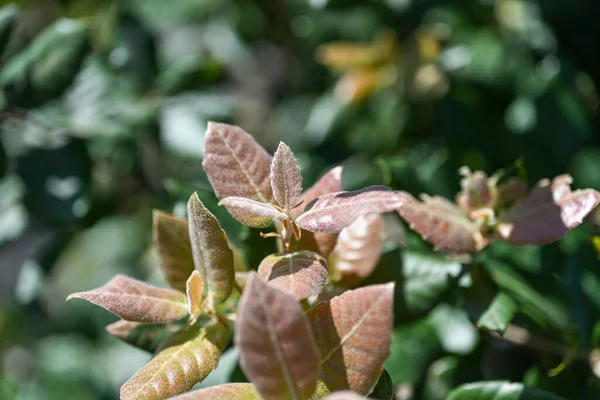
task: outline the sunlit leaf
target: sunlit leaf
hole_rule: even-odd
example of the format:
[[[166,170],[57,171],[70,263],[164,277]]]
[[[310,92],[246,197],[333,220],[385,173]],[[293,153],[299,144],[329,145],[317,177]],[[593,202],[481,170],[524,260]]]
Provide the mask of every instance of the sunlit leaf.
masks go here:
[[[483,328],[503,334],[507,328],[517,311],[517,305],[509,296],[501,292],[496,295],[487,309],[480,317],[477,323],[478,328]]]
[[[218,203],[225,206],[232,213],[237,213],[236,218],[245,225],[256,228],[263,228],[272,224],[274,219],[281,220],[286,218],[287,215],[271,204],[265,203],[242,197],[231,196],[223,199]]]
[[[300,300],[320,293],[325,283],[328,271],[325,259],[316,253],[308,251],[294,252],[296,253],[277,255],[271,255],[265,258],[258,267],[258,274],[270,284]]]
[[[365,397],[354,392],[349,390],[344,390],[346,391],[338,391],[328,395],[323,399],[325,400],[363,400],[366,398]]]
[[[126,321],[127,320],[120,320],[105,327],[106,331],[113,336],[127,343],[151,353],[155,352],[161,342],[169,336],[182,328],[182,325],[172,324],[150,324]]]
[[[371,274],[377,264],[381,254],[381,244],[383,224],[383,220],[380,214],[365,214],[357,218],[353,223],[342,230],[339,235],[337,243],[331,255],[330,261],[331,267],[335,274],[334,279],[349,287],[354,286]]]
[[[188,393],[171,398],[171,400],[262,400],[262,398],[252,383],[228,383],[193,391]]]
[[[497,231],[502,239],[513,244],[542,244],[552,242],[561,238],[569,230],[581,224],[583,220],[600,202],[600,192],[590,189],[571,191],[570,186],[572,179],[569,175],[562,175],[557,177],[551,182],[546,179],[539,182],[524,199],[516,204],[505,213],[500,216]]]
[[[321,196],[313,203],[308,205],[305,212],[296,219],[296,223],[300,228],[315,232],[338,232],[353,222],[361,215],[367,213],[385,213],[400,208],[404,203],[409,195],[403,192],[393,191],[384,186],[372,186],[356,191],[332,193]]]
[[[436,308],[429,314],[429,318],[432,322],[436,330],[442,346],[445,351],[456,354],[465,355],[470,354],[475,348],[479,341],[479,334],[476,328],[472,323],[468,315],[463,309],[443,303],[436,306]]]
[[[188,222],[165,213],[155,210],[153,214],[153,237],[154,247],[158,257],[159,265],[167,281],[171,287],[182,291],[186,291],[186,281],[194,269],[194,264],[189,235]]]
[[[383,285],[373,285],[345,292],[329,301],[321,303],[309,310],[307,314],[321,355],[321,366],[322,370],[320,378],[330,391],[351,389],[365,396],[377,380],[382,371],[383,363],[390,353],[393,322],[393,283]]]
[[[467,211],[471,211],[483,207],[489,207],[494,206],[496,194],[496,188],[488,179],[487,174],[481,171],[476,171],[472,173],[463,167],[461,171],[464,175],[460,182],[461,186],[461,191],[457,194],[456,199],[457,204],[463,209]]]
[[[265,203],[270,202],[273,196],[271,187],[270,174],[271,156],[247,133],[239,127],[220,123],[210,122],[205,135],[203,166],[218,198],[222,199],[231,196],[243,197]],[[231,214],[242,221],[245,213],[242,209],[230,210]]]
[[[218,221],[210,211],[206,209],[195,192],[190,198],[188,205],[189,232],[195,267],[199,272],[207,289],[207,298],[209,310],[228,298],[233,288],[234,276],[234,265],[233,254],[228,245],[227,238]]]
[[[184,293],[171,289],[155,287],[123,275],[117,275],[103,286],[89,291],[71,294],[67,299],[80,298],[102,307],[127,321],[148,323],[167,322],[175,321],[187,315],[188,308],[187,299]]]
[[[268,285],[256,274],[252,272],[239,304],[237,315],[236,345],[240,348],[240,366],[265,399],[308,399],[315,389],[319,373],[319,355],[306,317],[295,299],[276,288]]]
[[[190,276],[186,283],[186,292],[188,300],[188,305],[189,311],[188,311],[191,316],[194,316],[201,312],[202,312],[202,299],[204,288],[204,284],[201,276],[198,271],[194,270]]]
[[[541,390],[529,388],[525,387],[522,383],[513,383],[506,381],[489,381],[485,382],[478,382],[465,384],[455,389],[448,395],[447,400],[561,400],[562,398]]]
[[[285,143],[281,142],[273,157],[270,176],[273,195],[276,201],[287,210],[291,210],[299,202],[302,192],[302,177],[300,167],[292,151]]]
[[[443,198],[435,196],[433,197],[423,196],[423,202],[420,202],[410,196],[405,203],[398,210],[403,219],[407,221],[412,229],[419,233],[424,239],[433,244],[436,250],[454,253],[474,253],[485,247],[487,241],[474,223],[470,221],[458,207]]]
[[[176,333],[166,341],[157,355],[121,387],[121,399],[126,400],[138,399],[153,400],[163,399],[180,394],[191,389],[196,383],[200,382],[217,366],[220,354],[227,342],[227,329],[219,323],[206,326],[193,325],[184,331]]]

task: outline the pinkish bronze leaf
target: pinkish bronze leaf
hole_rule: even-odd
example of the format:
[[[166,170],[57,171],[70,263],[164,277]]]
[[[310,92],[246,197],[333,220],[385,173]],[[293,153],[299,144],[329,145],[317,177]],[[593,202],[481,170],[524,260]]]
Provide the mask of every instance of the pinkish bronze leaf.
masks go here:
[[[194,269],[194,265],[190,241],[187,221],[175,217],[160,211],[155,210],[153,214],[153,239],[154,247],[158,257],[159,265],[167,282],[172,287],[181,291],[185,291],[186,285],[186,281]]]
[[[457,204],[464,210],[468,212],[481,208],[491,207],[495,204],[496,198],[496,188],[494,179],[490,180],[485,172],[481,171],[470,172],[468,168],[463,167],[460,171],[464,176],[461,182],[461,191],[457,194],[456,199]]]
[[[355,286],[372,273],[381,255],[381,245],[383,226],[383,219],[380,214],[372,213],[374,214],[364,214],[358,218],[350,225],[342,230],[339,235],[337,243],[330,257],[330,262],[332,271],[333,279],[339,282],[344,286],[349,287]]]
[[[231,196],[242,197],[265,203],[271,202],[273,196],[271,187],[270,176],[271,156],[249,134],[239,127],[221,123],[209,122],[205,136],[203,166],[218,198],[222,199]],[[243,223],[245,210],[241,209],[229,209],[230,213]]]
[[[271,165],[271,171],[270,176],[273,195],[276,201],[287,210],[291,210],[299,202],[302,192],[302,177],[300,167],[291,149],[285,143],[280,142],[279,146],[274,155]]]
[[[348,390],[344,391],[338,391],[331,394],[330,394],[323,399],[325,400],[365,400],[365,397],[358,394],[352,391]]]
[[[189,231],[195,266],[200,273],[207,290],[207,303],[209,310],[229,297],[233,288],[235,271],[233,254],[229,246],[226,235],[216,218],[200,201],[196,193],[189,198],[188,207]]]
[[[219,323],[206,326],[193,325],[185,330],[176,333],[166,341],[161,351],[152,359],[121,387],[120,395],[122,400],[160,400],[189,391],[195,384],[204,380],[209,373],[216,368],[221,353],[227,342],[227,329]]]
[[[169,336],[183,327],[177,324],[167,324],[161,323],[153,324],[133,322],[122,320],[117,321],[117,322],[110,324],[105,328],[108,333],[117,338],[125,342],[148,352],[154,353],[160,343]]]
[[[326,281],[327,275],[327,265],[325,259],[317,253],[306,251],[301,251],[296,253],[276,255],[269,255],[262,261],[258,268],[258,273],[263,279],[284,292],[293,296],[298,300],[302,300],[306,298],[320,293]]]
[[[500,237],[507,242],[520,245],[527,244],[542,244],[549,243],[562,238],[567,231],[581,224],[583,220],[600,202],[600,193],[592,189],[587,189],[571,191],[570,186],[572,179],[569,175],[562,175],[557,177],[551,182],[546,179],[539,182],[526,197],[500,216],[497,231]]]
[[[204,388],[171,398],[168,400],[262,400],[262,398],[254,386],[249,383],[229,383],[216,386]]]
[[[306,211],[295,220],[300,228],[315,232],[338,232],[353,222],[361,215],[367,213],[385,213],[400,208],[404,203],[409,195],[403,192],[391,190],[384,186],[371,186],[360,190],[348,192],[342,192],[327,194],[320,197],[313,203],[308,205]]]
[[[505,207],[522,198],[527,194],[527,190],[528,188],[525,182],[518,178],[512,177],[507,179],[507,181],[502,184],[498,185],[498,197],[496,203],[496,207]]]
[[[186,292],[188,300],[188,311],[191,316],[195,316],[203,311],[202,306],[202,300],[204,288],[204,284],[201,276],[198,271],[194,270],[188,279],[186,283]]]
[[[168,322],[175,321],[187,315],[187,299],[184,293],[171,289],[155,287],[120,274],[114,277],[106,284],[93,290],[71,294],[67,299],[79,298],[88,301],[105,309],[128,321],[149,323]]]
[[[309,310],[307,314],[321,355],[321,380],[330,392],[349,389],[363,395],[368,394],[370,389],[377,381],[382,371],[383,362],[389,356],[393,325],[393,300],[394,284],[373,285],[348,291],[329,301],[321,303]]]
[[[309,399],[315,389],[319,373],[319,355],[306,317],[296,300],[291,296],[266,283],[255,273],[251,273],[239,304],[237,315],[237,325],[235,341],[240,351],[240,366],[256,387],[265,400]]]
[[[274,219],[281,220],[287,218],[286,214],[281,211],[270,203],[264,203],[246,198],[233,196],[225,198],[220,201],[219,205],[225,205],[231,213],[232,210],[239,210],[238,217],[239,221],[248,226],[256,228],[263,228],[271,225]]]
[[[398,211],[402,218],[408,222],[411,228],[420,234],[424,239],[433,244],[436,250],[454,253],[474,253],[485,247],[487,241],[474,223],[467,218],[462,210],[452,203],[440,197],[433,197],[423,196],[424,201],[420,202],[411,197]]]

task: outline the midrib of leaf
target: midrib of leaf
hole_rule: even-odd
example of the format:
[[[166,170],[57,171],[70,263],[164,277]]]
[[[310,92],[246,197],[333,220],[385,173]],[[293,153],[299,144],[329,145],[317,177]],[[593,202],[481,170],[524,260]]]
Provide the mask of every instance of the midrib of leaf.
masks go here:
[[[311,216],[311,215],[321,211],[327,210],[328,211],[337,209],[341,207],[346,207],[348,203],[337,203],[339,204],[329,205],[321,208],[308,210],[308,211],[302,214],[295,219],[297,220],[304,216]],[[368,199],[370,200],[365,200],[354,203],[352,204],[354,205],[358,205],[366,203],[369,203],[373,201],[379,201],[376,199]],[[383,201],[387,201],[389,200],[385,200]]]
[[[248,172],[244,167],[243,164],[229,144],[227,140],[219,133],[218,133],[227,149],[231,152],[230,153],[246,177],[251,186],[255,191],[262,202],[269,203],[269,202],[263,195],[259,188],[251,178]]]
[[[362,325],[368,316],[369,316],[373,309],[377,307],[383,296],[380,296],[368,309],[347,334],[342,337],[338,346],[336,346],[321,360],[321,365],[325,364],[333,354],[343,347],[346,341],[350,339]]]
[[[187,304],[183,302],[180,302],[173,300],[161,297],[154,297],[146,295],[140,294],[123,293],[113,292],[109,292],[107,293],[98,293],[99,295],[106,296],[128,297],[144,299],[152,300],[158,302],[170,303],[183,308],[187,308]]]
[[[259,293],[259,298],[262,307],[265,311],[265,317],[267,321],[267,326],[269,333],[271,341],[274,345],[275,350],[278,361],[281,366],[285,381],[293,400],[301,400],[293,384],[293,381],[282,353],[279,341],[275,332],[275,328],[268,309],[264,299],[263,293]]]

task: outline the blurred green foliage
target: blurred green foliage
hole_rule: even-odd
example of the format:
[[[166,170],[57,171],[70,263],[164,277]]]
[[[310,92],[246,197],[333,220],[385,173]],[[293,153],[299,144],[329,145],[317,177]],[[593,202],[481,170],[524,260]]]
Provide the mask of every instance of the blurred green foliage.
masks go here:
[[[417,194],[423,192],[453,198],[459,187],[458,167],[464,165],[490,173],[505,167],[533,182],[562,173],[572,173],[575,186],[600,189],[600,144],[597,88],[600,83],[600,3],[594,0],[215,0],[33,0],[20,2],[0,1],[0,271],[0,399],[113,399],[120,385],[151,356],[108,337],[102,328],[116,318],[85,303],[64,303],[67,294],[100,286],[117,272],[161,282],[151,250],[151,208],[159,208],[183,216],[190,193],[197,190],[204,204],[219,218],[231,241],[241,248],[253,269],[272,245],[235,221],[218,204],[201,165],[205,124],[212,119],[240,125],[271,151],[284,139],[300,159],[306,187],[329,167],[342,164],[345,190],[381,183]],[[386,242],[384,257],[366,284],[394,279],[398,282],[395,338],[386,368],[402,399],[443,399],[460,384],[481,380],[497,380],[481,390],[500,390],[504,379],[525,383],[512,389],[536,394],[536,387],[570,399],[600,399],[600,328],[600,262],[588,238],[599,233],[600,213],[553,245],[514,247],[499,243],[488,246],[470,266],[432,253],[428,245],[407,229],[398,241]],[[245,379],[237,364],[237,353],[229,351],[205,385]],[[475,323],[500,330],[515,307],[499,303],[507,295],[518,311],[505,339],[475,327]],[[395,45],[378,59],[377,36],[391,33]],[[394,228],[404,232],[396,218]]]

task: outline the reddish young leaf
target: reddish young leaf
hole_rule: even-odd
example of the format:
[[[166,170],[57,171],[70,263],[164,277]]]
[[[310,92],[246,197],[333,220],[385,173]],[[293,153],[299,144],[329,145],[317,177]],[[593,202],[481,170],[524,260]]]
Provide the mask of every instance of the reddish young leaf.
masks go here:
[[[308,251],[301,251],[296,253],[277,255],[269,255],[262,261],[258,268],[258,274],[265,280],[282,291],[291,295],[298,300],[302,300],[306,298],[320,293],[326,281],[327,275],[327,265],[325,259],[316,253]]]
[[[495,204],[496,198],[496,187],[488,178],[487,173],[480,171],[476,171],[472,173],[464,167],[460,171],[464,176],[461,182],[461,191],[457,194],[456,199],[457,204],[464,210],[468,212],[484,207],[491,207]]]
[[[188,311],[191,316],[195,316],[202,312],[202,300],[204,288],[204,284],[201,276],[198,271],[194,270],[190,276],[186,283],[186,292],[188,300]]]
[[[497,229],[500,238],[507,242],[520,245],[527,244],[540,244],[549,243],[559,239],[569,230],[579,225],[583,220],[600,202],[600,192],[590,189],[571,191],[570,186],[572,179],[569,175],[562,175],[557,177],[551,182],[546,179],[539,182],[524,199],[516,204],[499,218]]]
[[[335,280],[347,287],[355,286],[372,273],[376,266],[381,254],[381,242],[383,226],[383,219],[380,214],[373,213],[371,214],[365,214],[356,219],[352,224],[342,230],[339,235],[338,240],[330,259],[331,268],[333,272]]]
[[[239,304],[237,315],[237,325],[235,341],[240,351],[240,366],[266,400],[309,399],[315,389],[319,373],[319,355],[306,316],[295,299],[274,287],[268,285],[255,273],[251,273]]]
[[[502,184],[498,185],[498,197],[496,203],[496,207],[504,207],[524,197],[527,193],[527,186],[525,182],[518,178],[512,177]]]
[[[277,202],[288,211],[298,204],[302,193],[302,177],[300,167],[291,149],[285,143],[280,142],[279,146],[274,155],[271,165],[271,171],[270,175],[271,181],[271,185],[274,197]]]
[[[253,385],[249,383],[228,383],[193,391],[170,399],[171,400],[262,400],[262,398]]]
[[[358,394],[352,391],[348,390],[344,391],[338,391],[331,394],[330,394],[323,399],[325,400],[365,400],[365,397]]]
[[[320,197],[313,203],[308,205],[306,211],[295,220],[300,228],[315,232],[338,232],[353,222],[361,215],[367,213],[385,213],[400,208],[404,203],[409,195],[403,192],[391,190],[384,186],[371,186],[361,190],[348,192],[342,192],[327,194]]]
[[[222,199],[231,196],[243,197],[265,203],[271,202],[272,196],[270,176],[271,156],[247,133],[239,127],[220,123],[209,122],[205,137],[203,166],[218,198]],[[240,209],[230,210],[231,214],[242,222],[244,211]]]
[[[198,270],[207,289],[207,296],[208,308],[210,309],[226,300],[232,291],[235,272],[233,254],[230,248],[225,234],[214,215],[207,210],[199,199],[195,192],[190,198],[188,205],[189,231],[195,266]]]
[[[113,336],[125,342],[148,352],[154,353],[159,344],[169,336],[182,328],[182,326],[177,324],[152,324],[133,322],[122,320],[116,322],[105,326],[106,331]]]
[[[462,210],[449,201],[437,196],[432,197],[424,196],[422,203],[411,197],[398,211],[402,218],[408,222],[411,228],[420,234],[426,240],[433,244],[436,250],[454,253],[474,253],[485,247],[487,241],[474,223],[467,218]]]
[[[185,291],[186,281],[194,269],[194,265],[190,241],[187,221],[175,217],[157,210],[153,212],[153,239],[155,251],[157,252],[159,265],[166,279],[170,286],[181,291]]]
[[[271,225],[274,219],[281,220],[287,218],[286,214],[271,204],[260,202],[246,198],[232,196],[221,200],[219,205],[225,205],[230,212],[239,210],[237,219],[245,225],[256,228],[263,228]]]
[[[227,329],[219,323],[203,327],[194,325],[181,332],[176,333],[166,341],[157,355],[122,386],[120,395],[122,400],[156,400],[168,398],[190,390],[195,384],[204,380],[209,373],[216,368],[221,353],[227,342]]]
[[[175,290],[155,287],[120,274],[114,277],[106,284],[93,290],[71,294],[67,299],[78,298],[83,299],[104,308],[109,311],[128,321],[149,323],[168,322],[175,321],[187,315],[187,299],[184,293]]]
[[[382,372],[383,361],[389,356],[393,325],[393,298],[394,286],[391,284],[373,285],[349,291],[327,302],[321,303],[309,310],[307,314],[321,355],[321,380],[330,391],[350,389],[366,396]]]

